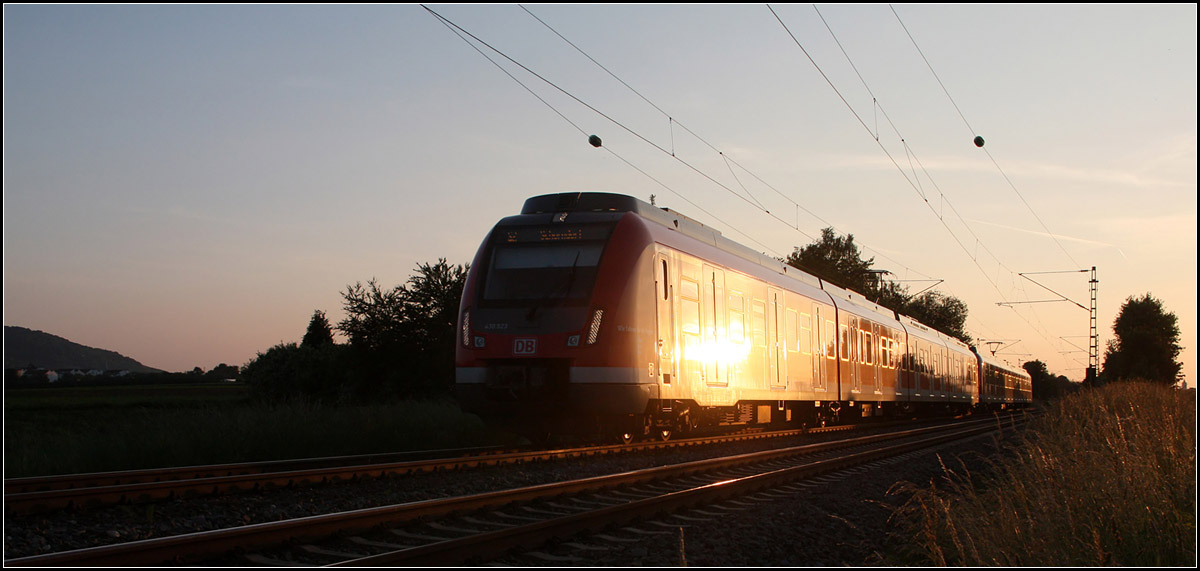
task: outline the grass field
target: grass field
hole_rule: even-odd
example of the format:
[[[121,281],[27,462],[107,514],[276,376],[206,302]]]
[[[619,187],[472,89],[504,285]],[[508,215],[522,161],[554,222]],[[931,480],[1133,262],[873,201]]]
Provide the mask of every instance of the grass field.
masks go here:
[[[268,405],[250,403],[242,386],[232,383],[185,385],[24,389],[6,391],[4,408],[5,478],[41,475],[384,452],[493,444],[512,437],[491,432],[476,416],[463,414],[454,402],[401,402],[354,406]]]
[[[1088,389],[1048,405],[1026,434],[984,474],[970,474],[949,466],[946,479],[934,485],[907,487],[900,492],[913,494],[896,515],[915,549],[914,558],[905,565],[974,566],[1194,566],[1196,562],[1196,393],[1148,383],[1114,383],[1099,389]]]

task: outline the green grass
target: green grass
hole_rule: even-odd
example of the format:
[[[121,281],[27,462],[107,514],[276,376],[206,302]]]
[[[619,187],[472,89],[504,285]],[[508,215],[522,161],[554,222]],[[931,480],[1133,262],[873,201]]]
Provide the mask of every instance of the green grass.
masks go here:
[[[206,404],[221,405],[246,401],[247,387],[240,383],[204,383],[182,384],[146,385],[14,389],[5,390],[5,411],[26,410],[68,410],[106,408],[124,408],[138,406],[185,406],[192,407]]]
[[[355,406],[265,405],[249,402],[240,387],[216,385],[186,387],[172,386],[155,387],[122,387],[16,390],[6,391],[4,429],[6,478],[28,476],[371,453],[495,444],[505,442],[510,436],[489,430],[478,417],[462,413],[452,401],[397,402]]]
[[[947,470],[947,479],[927,487],[908,485],[897,491],[912,495],[894,516],[914,550],[905,564],[967,566],[1191,566],[1196,563],[1195,542],[1196,484],[1195,393],[1147,383],[1115,383],[1099,389],[1086,390],[1050,404],[1024,435],[982,475]]]

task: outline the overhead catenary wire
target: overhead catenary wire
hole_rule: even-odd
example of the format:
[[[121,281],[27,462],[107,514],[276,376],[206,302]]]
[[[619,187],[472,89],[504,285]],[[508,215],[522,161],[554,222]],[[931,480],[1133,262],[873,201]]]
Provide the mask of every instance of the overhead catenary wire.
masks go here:
[[[793,228],[810,240],[817,239],[800,229],[799,222],[791,224],[770,212],[745,186],[729,164],[736,166],[754,179],[774,192],[783,199],[793,205],[797,211],[803,210],[807,214],[820,222],[824,227],[828,227],[840,232],[835,226],[790,197],[746,167],[688,127],[597,60],[541,18],[522,5],[523,10],[558,37],[665,117],[672,128],[671,156],[676,157],[674,149],[674,129],[676,125],[720,156],[729,169],[731,175],[741,187],[754,201],[762,211]],[[909,272],[929,277],[891,258],[881,251],[866,244],[859,243],[866,250],[871,250],[881,257]]]
[[[1074,266],[1080,266],[1058,239],[1057,235],[1051,232],[1041,217],[1033,208],[987,148],[980,146],[1008,185],[1018,197],[1042,228],[1062,251]],[[888,5],[892,12],[935,79],[951,103],[958,115],[971,133],[977,136],[978,132],[973,128],[947,88],[905,24],[893,5]]]
[[[455,31],[456,35],[471,45],[474,49],[482,54],[482,50],[470,41],[472,40],[494,52],[512,64],[520,68],[534,77],[562,93],[573,100],[600,116],[656,149],[670,156],[697,173],[744,201],[759,209],[788,226],[800,231],[798,225],[794,226],[787,221],[766,209],[762,203],[752,196],[745,186],[728,165],[731,163],[736,165],[744,171],[749,173],[756,179],[762,182],[761,178],[734,161],[702,138],[697,135],[685,126],[681,124],[673,117],[667,114],[658,106],[639,94],[637,94],[641,97],[657,110],[667,116],[669,124],[672,126],[672,148],[668,150],[650,140],[633,129],[618,121],[609,115],[603,112],[539,74],[472,34],[463,29],[434,11],[427,7],[422,6],[428,11],[437,18],[445,25]],[[674,150],[673,125],[679,125],[681,129],[691,134],[699,140],[703,142],[722,156],[735,179],[752,198],[749,199],[713,178],[696,167],[687,161],[677,156]],[[873,136],[892,162],[910,184],[918,193],[930,208],[934,211],[935,215],[959,245],[967,254],[981,271],[983,270],[976,256],[972,255],[947,223],[944,212],[940,212],[939,209],[948,207],[957,214],[954,210],[953,204],[948,201],[943,193],[939,190],[941,204],[935,209],[921,190],[920,177],[917,173],[914,167],[911,179],[900,166],[892,155],[882,143],[877,136]],[[630,162],[613,151],[611,148],[605,147],[612,155],[652,180],[661,186],[687,202],[706,214],[719,221],[721,219],[713,215],[690,200],[664,183]],[[537,98],[545,104],[553,109],[555,113],[565,120],[582,133],[585,132],[579,125],[572,121],[564,114],[543,98],[539,96]],[[537,94],[530,88],[491,57],[486,57],[490,62],[499,67],[512,79],[522,85],[522,87],[536,96]],[[932,182],[932,178],[924,167],[907,146],[905,141],[906,151],[910,153],[910,168],[912,168],[911,161],[915,161],[927,178]],[[850,107],[846,100],[828,78],[822,70],[822,75],[847,106]],[[1004,298],[1003,293],[993,279],[988,275],[986,271],[982,271],[985,277],[1000,294]],[[721,221],[739,233],[745,236],[752,241],[762,246],[762,244],[749,235],[722,221]],[[636,91],[625,82],[621,80],[597,62],[595,63],[623,84],[636,93]],[[859,116],[851,107],[851,111],[868,132],[873,132],[866,125]],[[582,52],[577,46],[567,40],[562,35],[554,32],[561,38],[566,41],[578,50]],[[797,41],[793,34],[793,39],[803,52],[803,46]],[[820,66],[817,66],[815,61],[809,56],[810,60],[816,68],[820,71]],[[976,239],[976,248],[983,243],[972,234]],[[787,29],[776,13],[776,19]],[[782,196],[787,197],[774,188],[767,185]],[[790,201],[799,209],[800,205],[794,201]],[[891,124],[891,120],[884,112],[884,116]],[[596,61],[585,53],[584,55],[594,62]],[[878,106],[877,99],[874,104]],[[984,245],[985,252],[987,250],[986,245]],[[962,221],[962,216],[957,217]],[[894,130],[896,127],[892,124]],[[467,40],[469,36],[471,40]],[[875,133],[878,132],[876,128]],[[994,255],[991,256],[996,259]],[[934,185],[936,189],[936,183]]]
[[[878,135],[878,131],[872,129],[853,107],[842,93],[773,8],[768,4],[768,8],[785,31],[817,71],[864,129],[873,139],[946,230],[1001,298],[1009,301],[999,285],[982,266],[976,254],[972,253],[948,224],[941,208],[947,205],[975,241],[976,248],[982,247],[997,264],[1011,275],[1017,273],[1003,263],[978,237],[959,213],[947,196],[941,190],[926,169],[922,165],[922,171],[937,191],[939,196],[939,208],[934,208],[926,194],[922,190],[915,172],[911,178],[897,162]],[[906,154],[919,165],[921,164],[915,153],[884,111],[863,77],[851,60],[851,66],[855,71],[872,98],[873,106],[881,111],[892,126],[905,149]],[[1054,344],[1045,331],[1032,323],[1018,311],[1017,315],[1049,343]],[[822,15],[821,20],[834,38],[845,57],[850,60],[849,56]]]
[[[451,26],[528,73],[566,96],[659,151],[670,156],[679,163],[742,200],[761,210],[787,226],[787,221],[772,214],[755,201],[743,196],[690,163],[650,140],[641,134],[605,113],[521,63],[422,4],[422,7],[436,17],[446,25]],[[511,78],[516,79],[512,74],[507,74]],[[747,235],[739,230],[740,234]],[[755,239],[758,244],[763,245]]]
[[[588,134],[585,130],[497,62],[481,50],[471,40],[482,45],[601,116],[616,124],[662,152],[662,148],[583,101],[505,54],[423,4],[423,8],[486,59],[564,120],[581,133]],[[754,243],[779,256],[778,252],[708,211],[620,155],[607,146],[603,146],[605,150],[618,159],[713,219],[730,228]],[[676,156],[676,159],[740,198],[746,199]]]
[[[657,144],[572,94],[449,20],[423,4],[423,7],[446,25],[455,29],[457,34],[466,41],[464,34],[527,72],[663,153],[667,154],[702,176],[755,207],[780,222],[797,231],[810,240],[816,239],[812,236],[800,229],[798,223],[794,225],[768,210],[758,199],[753,196],[728,165],[732,163],[794,205],[797,209],[801,209],[829,227],[833,226],[774,187],[674,118],[580,48],[540,18],[523,6],[521,6],[528,14],[627,88],[631,90],[653,108],[667,117],[670,124],[678,126],[717,153],[725,162],[733,177],[750,198],[748,199],[680,157],[674,151],[674,141],[670,151]],[[706,214],[725,224],[750,240],[770,251],[774,250],[710,213],[682,195],[622,157],[618,158]],[[924,274],[888,258],[889,260],[908,271],[920,275]],[[506,75],[518,82],[528,91],[533,91],[505,69]],[[557,114],[566,118],[560,111],[554,109]],[[537,98],[550,106],[543,97]],[[572,122],[578,131],[584,131]],[[499,65],[489,57],[493,65]],[[863,248],[873,249],[864,244]],[[616,154],[606,147],[610,153]]]

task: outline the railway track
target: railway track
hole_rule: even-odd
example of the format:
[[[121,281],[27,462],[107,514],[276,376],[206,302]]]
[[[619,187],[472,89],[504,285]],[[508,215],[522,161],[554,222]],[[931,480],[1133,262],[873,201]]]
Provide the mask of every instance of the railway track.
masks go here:
[[[993,418],[944,426],[910,430],[689,462],[550,484],[430,500],[99,547],[5,561],[5,565],[66,566],[93,565],[109,566],[195,564],[238,553],[252,554],[227,564],[427,565],[487,561],[514,549],[539,545],[551,538],[592,531],[669,512],[687,519],[687,510],[763,490],[792,486],[790,482],[927,447],[996,430],[999,425]]]
[[[478,467],[626,453],[662,448],[700,445],[792,436],[806,432],[801,430],[771,432],[751,432],[667,441],[548,450],[519,450],[491,447],[394,453],[129,471],[9,479],[5,479],[4,512],[10,515],[27,514],[67,508],[90,508],[104,505],[148,502],[280,487],[289,487],[383,476],[462,469]],[[808,433],[816,434],[854,429],[851,425],[810,429]]]

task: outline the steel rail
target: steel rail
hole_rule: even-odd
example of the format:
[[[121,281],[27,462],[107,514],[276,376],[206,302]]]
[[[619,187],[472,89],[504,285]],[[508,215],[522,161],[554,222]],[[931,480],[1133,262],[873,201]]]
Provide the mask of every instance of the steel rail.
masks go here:
[[[396,551],[331,564],[328,566],[398,566],[459,565],[472,560],[487,560],[500,556],[516,547],[529,549],[539,546],[552,539],[568,537],[583,532],[598,531],[609,526],[628,523],[648,514],[671,512],[753,493],[761,489],[866,463],[881,458],[890,457],[995,430],[995,425],[984,425],[885,447],[727,480],[579,513],[560,516],[521,526],[462,537]]]
[[[500,452],[492,448],[474,448],[264,462],[57,476],[6,480],[5,514],[16,515],[74,507],[79,508],[200,496],[230,492],[336,481],[348,481],[360,478],[476,467],[630,452],[647,449],[773,438],[802,434],[804,429],[772,432],[752,432],[667,441],[534,451]],[[347,465],[346,462],[430,455],[440,452],[466,453],[466,456]],[[844,430],[848,427],[810,428],[811,433]],[[297,470],[294,466],[322,466]]]
[[[870,442],[907,438],[949,429],[943,426],[923,428],[872,436],[867,436],[781,449],[749,453],[581,479],[471,495],[422,501],[222,529],[6,560],[5,566],[137,566],[193,563],[238,549],[259,549],[288,542],[311,540],[341,533],[364,530],[380,525],[410,522],[423,517],[442,516],[457,512],[499,508],[508,504],[567,494],[602,490],[620,485],[649,482],[667,477],[677,477],[727,467],[860,445]],[[954,425],[983,425],[990,429],[997,424],[994,418]]]
[[[4,479],[4,495],[62,489],[95,487],[175,480],[185,480],[202,478],[285,471],[327,467],[384,463],[459,456],[491,454],[512,450],[512,447],[473,447],[467,448],[427,450],[295,459],[272,460],[251,462],[115,471],[9,478]]]

